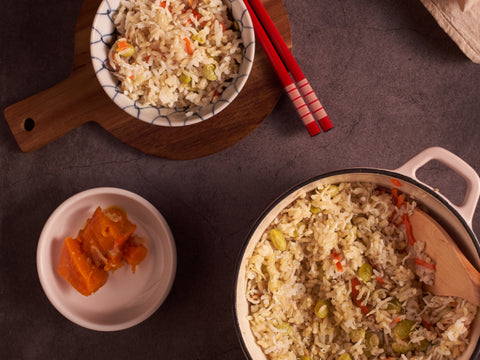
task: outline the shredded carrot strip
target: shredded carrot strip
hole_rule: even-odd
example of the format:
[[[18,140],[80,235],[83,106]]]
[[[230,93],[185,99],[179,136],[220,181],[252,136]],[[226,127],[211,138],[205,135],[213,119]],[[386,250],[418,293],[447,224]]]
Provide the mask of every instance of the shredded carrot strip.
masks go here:
[[[167,5],[165,1],[164,1],[160,3],[160,7],[164,8],[164,9],[166,8],[170,13],[171,11],[170,7],[167,7]]]
[[[411,246],[413,246],[414,245],[416,241],[413,235],[413,233],[410,221],[408,216],[409,215],[405,213],[403,216],[403,222],[405,226],[407,234],[408,241]]]
[[[397,211],[394,209],[388,220],[389,223],[392,223],[394,219],[397,214]]]
[[[384,284],[384,283],[383,279],[379,276],[376,277],[376,278],[378,282],[382,285]]]
[[[398,202],[398,190],[396,188],[392,188],[391,190],[393,198],[394,205],[395,204],[399,203]]]
[[[342,265],[340,261],[339,260],[336,264],[337,269],[339,272],[343,272],[344,270]]]
[[[362,314],[367,315],[370,311],[370,310],[366,305],[362,305],[362,300],[358,299],[359,291],[356,287],[360,285],[360,281],[356,278],[352,278],[351,283],[352,288],[351,295],[353,301],[361,310]]]
[[[396,203],[397,208],[400,208],[404,203],[404,197],[403,195],[399,195],[397,201],[397,205]]]
[[[425,267],[432,270],[435,270],[435,264],[433,264],[429,263],[424,260],[417,258],[412,259],[414,260],[415,264]]]
[[[400,317],[398,317],[391,323],[394,324],[395,324],[399,322],[400,321]]]
[[[186,37],[185,36],[184,40],[186,44],[186,48],[187,52],[189,55],[193,55],[193,50],[191,46],[191,44],[188,38]]]
[[[336,264],[337,271],[342,272],[344,271],[339,255],[337,252],[333,252],[332,254],[332,258],[336,261],[335,266]]]
[[[196,11],[197,10],[192,9],[193,16],[198,20],[201,20],[199,19],[203,16]]]
[[[397,179],[391,178],[390,180],[392,183],[393,184],[398,187],[401,187],[402,185],[402,183]]]

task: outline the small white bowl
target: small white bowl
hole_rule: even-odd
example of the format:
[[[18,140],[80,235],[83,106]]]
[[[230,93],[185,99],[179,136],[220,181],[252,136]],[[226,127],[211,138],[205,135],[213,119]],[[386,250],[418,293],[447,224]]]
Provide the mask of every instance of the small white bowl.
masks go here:
[[[98,80],[104,90],[114,103],[130,115],[138,119],[151,124],[171,127],[176,126],[185,126],[200,122],[217,115],[231,103],[241,91],[248,79],[253,63],[255,51],[255,35],[251,18],[242,0],[223,0],[231,9],[232,16],[239,26],[244,46],[244,53],[243,60],[240,65],[238,77],[229,85],[225,89],[217,101],[208,105],[185,110],[179,110],[162,107],[144,106],[125,95],[119,88],[119,81],[113,75],[108,66],[108,52],[116,37],[115,28],[112,17],[118,10],[121,0],[102,0],[94,18],[90,38],[90,50],[93,67]]]
[[[60,313],[73,322],[86,328],[101,331],[114,331],[131,327],[145,320],[159,308],[166,298],[174,282],[177,260],[174,239],[168,225],[163,217],[153,205],[138,195],[122,189],[105,187],[87,190],[77,194],[66,200],[54,211],[45,224],[40,236],[37,249],[37,269],[39,278],[46,295],[52,304]],[[115,205],[126,210],[129,220],[137,225],[135,233],[145,238],[148,252],[146,257],[133,274],[130,267],[126,265],[109,275],[107,283],[95,293],[87,297],[79,293],[64,279],[57,273],[57,269],[64,240],[67,236],[75,237],[99,205],[103,209]]]

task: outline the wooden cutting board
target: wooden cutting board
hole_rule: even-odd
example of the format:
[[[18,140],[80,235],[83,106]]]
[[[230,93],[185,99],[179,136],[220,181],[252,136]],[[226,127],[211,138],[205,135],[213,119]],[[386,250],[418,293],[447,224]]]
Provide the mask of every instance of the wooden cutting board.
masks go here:
[[[88,122],[97,122],[107,131],[126,144],[145,153],[169,159],[192,159],[212,154],[235,144],[257,128],[273,109],[282,94],[283,88],[261,47],[257,42],[253,68],[248,80],[243,89],[231,105],[216,116],[200,123],[181,127],[167,127],[149,124],[131,117],[113,103],[104,92],[97,80],[91,64],[89,44],[91,24],[101,0],[85,0],[80,11],[75,30],[74,57],[72,73],[67,79],[52,87],[6,108],[4,114],[10,128],[21,150],[25,152],[33,151],[49,143],[77,127]],[[287,45],[291,47],[291,39],[290,28],[286,10],[281,0],[263,0],[264,5],[284,38]]]

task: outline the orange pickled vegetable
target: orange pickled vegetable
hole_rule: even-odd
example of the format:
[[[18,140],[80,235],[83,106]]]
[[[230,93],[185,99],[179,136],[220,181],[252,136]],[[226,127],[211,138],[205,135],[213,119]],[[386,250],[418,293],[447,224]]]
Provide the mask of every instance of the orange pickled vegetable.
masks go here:
[[[69,236],[65,239],[57,272],[82,294],[87,296],[98,290],[107,281],[108,271],[113,272],[126,263],[131,266],[132,272],[135,273],[136,268],[145,258],[148,251],[139,238],[134,235],[136,225],[130,222],[125,211],[118,207],[109,207],[103,211],[98,206],[92,217],[88,219],[84,228],[79,231],[76,240]]]
[[[119,208],[111,207],[103,211],[98,207],[93,214],[92,218],[88,219],[86,227],[79,232],[78,237],[84,251],[94,262],[96,266],[102,267],[107,271],[114,270],[122,266],[122,246],[135,231],[136,226],[129,221],[125,212]]]
[[[59,265],[57,270],[60,275],[65,279],[79,292],[83,295],[88,296],[96,291],[105,284],[108,276],[107,272],[95,266],[91,260],[86,255],[83,251],[80,244],[77,240],[68,236],[63,245]]]

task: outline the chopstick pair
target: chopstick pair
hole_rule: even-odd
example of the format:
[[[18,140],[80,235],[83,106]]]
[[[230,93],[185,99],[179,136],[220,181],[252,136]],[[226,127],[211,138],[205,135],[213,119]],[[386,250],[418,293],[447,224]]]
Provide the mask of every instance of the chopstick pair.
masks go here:
[[[288,48],[283,39],[260,0],[243,0],[250,14],[257,37],[265,52],[269,60],[272,64],[287,94],[291,100],[300,116],[303,123],[311,136],[317,135],[321,130],[326,131],[334,127],[326,112],[295,59]]]

